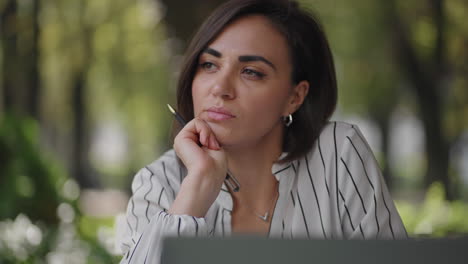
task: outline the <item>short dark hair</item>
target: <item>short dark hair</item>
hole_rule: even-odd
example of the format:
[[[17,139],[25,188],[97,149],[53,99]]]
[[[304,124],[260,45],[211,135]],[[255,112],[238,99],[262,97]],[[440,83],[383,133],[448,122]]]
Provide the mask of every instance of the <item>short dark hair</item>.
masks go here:
[[[221,32],[225,27],[238,18],[249,15],[262,15],[269,19],[279,32],[283,34],[288,43],[293,70],[291,78],[294,85],[303,80],[309,81],[309,91],[302,105],[293,115],[294,123],[285,129],[283,144],[283,152],[289,152],[280,162],[291,161],[305,155],[312,147],[324,126],[328,121],[335,109],[337,101],[337,88],[336,77],[333,59],[326,36],[318,21],[310,11],[301,10],[296,1],[282,0],[231,0],[218,7],[205,21],[194,36],[187,50],[177,88],[177,106],[180,113],[186,120],[191,120],[194,116],[192,93],[192,84],[197,67],[200,54]]]

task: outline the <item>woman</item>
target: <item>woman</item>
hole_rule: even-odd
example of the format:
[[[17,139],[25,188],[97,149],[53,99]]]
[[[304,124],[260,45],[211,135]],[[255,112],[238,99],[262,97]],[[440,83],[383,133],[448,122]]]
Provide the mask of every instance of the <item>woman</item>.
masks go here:
[[[327,40],[316,20],[309,14],[299,9],[296,3],[290,1],[235,0],[226,3],[217,9],[200,28],[190,45],[179,83],[177,95],[177,108],[186,120],[191,120],[175,137],[173,149],[137,173],[132,185],[133,195],[127,208],[127,240],[122,244],[126,254],[121,263],[141,263],[145,260],[157,261],[160,256],[161,238],[165,236],[225,236],[241,233],[253,233],[270,237],[293,238],[354,239],[385,239],[406,238],[406,232],[386,187],[372,152],[356,125],[328,121],[335,108],[337,93],[334,66]],[[233,192],[222,183],[228,168],[241,184],[240,192]]]

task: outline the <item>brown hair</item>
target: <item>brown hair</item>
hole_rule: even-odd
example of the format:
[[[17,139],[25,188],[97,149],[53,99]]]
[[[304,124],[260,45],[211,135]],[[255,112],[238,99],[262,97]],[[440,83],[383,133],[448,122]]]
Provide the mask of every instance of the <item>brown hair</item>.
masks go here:
[[[310,83],[309,91],[302,105],[293,115],[294,123],[285,129],[283,144],[283,151],[289,154],[283,158],[282,162],[294,160],[306,154],[312,147],[323,127],[328,121],[335,109],[337,100],[337,85],[333,58],[325,35],[318,21],[311,13],[300,9],[296,1],[282,0],[231,0],[221,5],[207,18],[193,38],[187,50],[177,88],[177,105],[179,113],[188,121],[194,118],[192,95],[192,84],[201,52],[215,39],[228,24],[242,16],[256,14],[266,16],[272,23],[284,36],[288,43],[293,69],[291,79],[295,85],[304,79]]]

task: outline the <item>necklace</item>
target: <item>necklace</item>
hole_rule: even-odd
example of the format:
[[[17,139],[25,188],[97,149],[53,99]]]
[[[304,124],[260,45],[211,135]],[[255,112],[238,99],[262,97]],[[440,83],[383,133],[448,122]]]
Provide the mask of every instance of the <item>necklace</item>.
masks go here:
[[[275,203],[275,202],[279,195],[279,193],[276,189],[274,196],[270,202],[270,206],[267,211],[263,214],[258,213],[257,211],[251,208],[248,204],[244,203],[242,203],[240,199],[236,199],[240,202],[239,203],[243,205],[257,217],[264,221],[265,222],[269,222],[270,220],[270,213]]]

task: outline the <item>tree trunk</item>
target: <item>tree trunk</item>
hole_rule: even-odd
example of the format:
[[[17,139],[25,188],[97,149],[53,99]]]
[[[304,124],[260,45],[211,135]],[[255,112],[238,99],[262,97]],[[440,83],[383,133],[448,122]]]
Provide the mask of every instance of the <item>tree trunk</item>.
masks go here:
[[[383,164],[382,171],[383,176],[387,185],[390,190],[392,190],[394,186],[392,169],[388,161],[389,159],[389,114],[388,114],[381,116],[373,118],[375,119],[379,127],[381,133],[382,139],[381,138],[382,149],[382,153],[386,162]]]
[[[97,176],[92,174],[91,166],[89,160],[89,150],[90,148],[87,105],[86,98],[86,80],[92,54],[92,46],[91,41],[92,32],[85,23],[81,21],[83,48],[83,54],[82,63],[76,68],[76,72],[74,74],[74,83],[72,88],[71,99],[73,120],[72,147],[71,159],[72,169],[71,174],[81,188],[96,188],[100,187],[100,182]],[[87,4],[83,1],[80,1],[80,19],[84,20],[84,12]]]
[[[3,62],[2,105],[4,111],[8,111],[31,117],[37,121],[39,118],[39,102],[40,86],[38,66],[39,44],[39,23],[38,19],[39,13],[39,1],[35,0],[31,2],[31,19],[27,25],[20,27],[26,21],[20,21],[17,15],[18,11],[17,1],[11,0],[6,3],[1,16],[1,34]],[[23,43],[18,43],[20,34],[23,35]],[[17,46],[24,46],[23,51],[18,50]],[[27,33],[29,26],[32,30],[30,35]]]
[[[426,138],[425,140],[427,167],[425,182],[426,187],[437,181],[441,182],[444,186],[447,200],[451,200],[455,198],[451,188],[451,182],[448,174],[449,154],[449,145],[443,132],[442,114],[443,114],[442,102],[439,95],[442,84],[441,80],[443,71],[444,42],[443,33],[443,4],[441,0],[432,0],[435,13],[434,18],[437,29],[437,35],[434,54],[434,61],[427,63],[423,62],[417,55],[414,48],[409,39],[407,29],[402,20],[397,13],[394,0],[389,1],[384,0],[388,18],[387,22],[394,34],[396,52],[404,74],[408,80],[417,100]]]
[[[72,93],[73,125],[74,129],[72,135],[73,142],[72,145],[72,175],[73,177],[81,188],[94,188],[99,187],[99,182],[97,178],[92,176],[88,156],[89,144],[88,135],[86,103],[85,99],[86,95],[85,78],[86,78],[85,69],[83,68],[76,78],[73,88]]]
[[[16,100],[14,90],[15,92],[15,81],[18,67],[17,54],[17,42],[18,38],[17,23],[17,5],[15,0],[11,0],[6,3],[1,15],[0,28],[0,35],[2,43],[3,68],[2,77],[2,96],[3,101],[2,103],[4,112],[15,111],[15,102]]]
[[[41,90],[38,66],[39,64],[39,38],[40,34],[39,19],[39,0],[34,0],[32,4],[33,5],[32,12],[33,12],[32,17],[33,29],[30,50],[26,57],[25,55],[24,61],[27,65],[27,76],[24,77],[28,79],[27,88],[28,86],[26,105],[27,114],[36,120],[40,121],[40,90]]]

